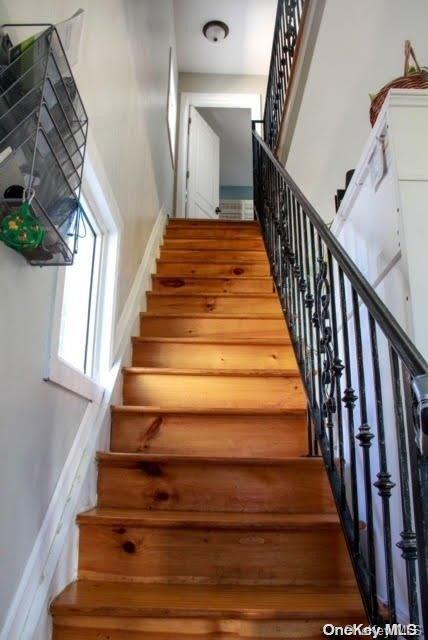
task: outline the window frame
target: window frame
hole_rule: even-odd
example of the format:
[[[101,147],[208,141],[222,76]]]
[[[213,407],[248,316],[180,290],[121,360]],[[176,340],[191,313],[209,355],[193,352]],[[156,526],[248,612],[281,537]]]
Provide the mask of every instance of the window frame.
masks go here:
[[[44,380],[62,387],[87,400],[97,404],[101,403],[113,361],[114,331],[114,321],[116,306],[116,292],[120,237],[122,228],[122,223],[117,210],[113,214],[114,207],[110,207],[88,153],[85,160],[85,173],[82,191],[81,202],[84,209],[90,211],[90,217],[94,219],[100,232],[96,239],[101,243],[98,283],[96,296],[94,325],[98,329],[94,332],[93,347],[93,363],[91,375],[85,374],[62,358],[59,354],[60,331],[66,269],[71,267],[58,268],[55,279],[47,362],[45,369]]]
[[[82,355],[84,370],[76,369],[88,377],[92,379],[95,370],[96,346],[96,330],[99,320],[98,316],[99,304],[99,292],[102,285],[101,279],[102,275],[101,271],[103,250],[105,239],[105,234],[101,228],[98,221],[92,212],[84,198],[82,198],[81,203],[85,220],[81,220],[79,227],[81,231],[85,228],[93,234],[94,240],[90,270],[91,274],[91,281],[88,294],[89,295],[88,302],[86,323],[86,337],[84,351]],[[57,294],[62,297],[59,313],[62,317],[62,310],[64,302],[64,296],[67,272],[68,266],[63,271],[64,275],[62,285],[62,291]],[[73,366],[73,364],[60,354],[62,319],[60,316],[60,321],[58,347],[59,358]],[[88,359],[90,359],[90,366],[88,367]],[[79,250],[79,243],[76,248]],[[87,372],[89,367],[90,373]]]

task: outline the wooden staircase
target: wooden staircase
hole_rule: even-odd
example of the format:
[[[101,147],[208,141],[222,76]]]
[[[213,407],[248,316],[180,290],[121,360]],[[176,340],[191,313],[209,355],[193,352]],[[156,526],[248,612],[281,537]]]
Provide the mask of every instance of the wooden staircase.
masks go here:
[[[123,406],[112,408],[111,451],[99,453],[98,507],[79,516],[80,538],[79,577],[52,604],[55,640],[278,639],[320,639],[326,622],[338,625],[365,622],[362,605],[321,458],[307,458],[306,401],[292,347],[272,281],[260,231],[256,223],[171,220],[169,224],[146,312],[141,317],[141,335],[133,340],[133,366],[124,370]]]

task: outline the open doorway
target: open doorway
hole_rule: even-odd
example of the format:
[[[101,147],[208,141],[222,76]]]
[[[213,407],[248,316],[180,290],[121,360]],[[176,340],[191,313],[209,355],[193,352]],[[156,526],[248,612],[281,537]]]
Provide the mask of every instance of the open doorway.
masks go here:
[[[181,99],[176,209],[177,217],[241,220],[253,219],[251,119],[259,119],[261,107],[261,99],[259,95],[247,94],[189,94],[183,93]]]
[[[208,107],[198,107],[197,111],[218,138],[219,144],[219,161],[218,182],[215,186],[218,203],[215,210],[220,219],[253,219],[253,191],[251,129],[251,109],[243,109]],[[189,206],[192,202],[193,192],[188,190]],[[190,139],[189,156],[192,152],[192,143]],[[215,167],[212,175],[216,176]]]

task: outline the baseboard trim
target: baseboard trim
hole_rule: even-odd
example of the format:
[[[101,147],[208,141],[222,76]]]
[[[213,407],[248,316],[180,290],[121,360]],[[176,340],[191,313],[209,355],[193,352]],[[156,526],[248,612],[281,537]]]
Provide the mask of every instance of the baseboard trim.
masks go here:
[[[126,302],[119,318],[115,334],[114,361],[124,348],[136,319],[135,312],[136,306],[141,304],[143,294],[150,286],[150,279],[152,274],[156,269],[156,261],[167,220],[167,216],[162,208],[159,213],[147,243],[144,255],[139,267]]]
[[[147,244],[146,249],[118,323],[115,335],[114,364],[106,381],[106,389],[101,404],[89,403],[77,432],[76,436],[67,458],[23,574],[9,609],[5,623],[0,633],[0,640],[21,639],[30,640],[33,636],[43,613],[48,616],[48,605],[49,591],[58,562],[77,512],[79,498],[92,462],[94,461],[97,442],[103,427],[107,428],[110,421],[110,407],[112,394],[120,375],[123,360],[129,344],[133,327],[138,320],[144,288],[156,266],[156,261],[167,218],[165,212],[160,210]]]

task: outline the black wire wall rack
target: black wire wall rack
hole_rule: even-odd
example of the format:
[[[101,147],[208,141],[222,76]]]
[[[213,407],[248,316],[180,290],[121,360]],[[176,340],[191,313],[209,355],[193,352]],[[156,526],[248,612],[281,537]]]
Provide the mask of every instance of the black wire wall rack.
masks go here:
[[[79,230],[81,188],[88,129],[88,118],[60,37],[54,25],[43,24],[3,24],[2,33],[12,31],[19,34],[21,30],[31,28],[39,33],[21,41],[20,45],[10,47],[8,63],[0,67],[0,223],[5,217],[18,211],[22,201],[31,202],[31,210],[43,230],[43,239],[36,249],[20,251],[30,264],[42,266],[72,265],[75,252]]]

